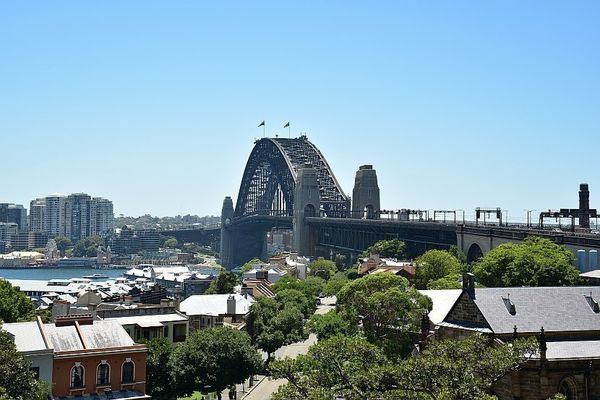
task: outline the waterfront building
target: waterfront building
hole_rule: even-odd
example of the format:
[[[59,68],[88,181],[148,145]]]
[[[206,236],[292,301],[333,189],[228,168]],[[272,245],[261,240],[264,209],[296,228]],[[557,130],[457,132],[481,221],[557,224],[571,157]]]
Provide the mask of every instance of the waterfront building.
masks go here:
[[[106,199],[98,197],[91,198],[90,207],[90,235],[96,235],[105,236],[113,233],[114,229],[114,220],[113,203]]]
[[[65,203],[65,236],[69,238],[74,243],[86,237],[90,236],[90,226],[95,224],[95,216],[92,212],[93,219],[90,221],[90,205],[91,197],[84,193],[77,193],[67,196]]]
[[[44,230],[52,237],[61,235],[65,235],[65,203],[66,195],[55,193],[44,198],[45,203]]]
[[[5,250],[10,249],[10,242],[12,236],[17,234],[18,230],[18,227],[16,223],[12,223],[0,222],[0,246],[3,254]]]

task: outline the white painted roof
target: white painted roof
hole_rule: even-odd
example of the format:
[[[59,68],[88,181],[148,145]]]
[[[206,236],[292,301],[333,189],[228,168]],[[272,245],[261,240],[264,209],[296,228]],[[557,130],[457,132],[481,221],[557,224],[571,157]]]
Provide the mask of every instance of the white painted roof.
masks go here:
[[[16,347],[19,352],[25,352],[45,350],[47,349],[40,331],[37,322],[22,322],[18,323],[7,323],[2,325],[2,329],[13,335]]]
[[[172,313],[168,314],[146,315],[118,317],[105,318],[104,321],[112,321],[117,323],[122,326],[129,325],[138,325],[143,327],[152,326],[160,326],[164,323],[173,322],[183,322],[188,321],[186,317],[177,313]]]
[[[188,315],[208,315],[215,316],[227,314],[227,300],[230,294],[216,294],[214,295],[193,295],[184,300],[180,305],[180,310]],[[251,297],[247,298],[239,294],[234,294],[236,301],[236,315],[244,315],[248,313],[254,301]]]

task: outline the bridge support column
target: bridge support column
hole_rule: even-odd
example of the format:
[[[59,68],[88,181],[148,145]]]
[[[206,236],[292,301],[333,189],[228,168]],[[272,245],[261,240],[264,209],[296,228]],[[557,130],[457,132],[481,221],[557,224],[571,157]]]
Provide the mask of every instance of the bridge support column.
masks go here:
[[[306,256],[315,256],[316,234],[305,222],[305,217],[319,216],[320,210],[320,193],[317,178],[317,171],[309,164],[305,164],[305,166],[297,171],[297,180],[294,197],[293,235],[294,249],[299,255]]]
[[[228,196],[224,198],[221,217],[221,226],[220,257],[220,264],[226,268],[233,267],[233,237],[233,232],[226,228],[233,217],[234,213],[233,203],[231,197]]]
[[[362,165],[356,173],[352,199],[352,218],[359,218],[376,219],[380,210],[380,191],[378,185],[376,170],[373,169],[372,165]]]

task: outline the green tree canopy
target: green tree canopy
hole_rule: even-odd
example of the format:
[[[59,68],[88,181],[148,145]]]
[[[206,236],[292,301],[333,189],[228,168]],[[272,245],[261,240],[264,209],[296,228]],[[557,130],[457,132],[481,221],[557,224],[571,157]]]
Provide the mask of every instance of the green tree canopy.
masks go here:
[[[162,400],[172,400],[177,398],[176,394],[173,390],[173,379],[170,370],[165,367],[169,364],[174,348],[173,344],[166,338],[156,338],[146,342],[148,349],[146,367],[146,385],[147,392],[151,395],[153,399]]]
[[[373,253],[378,254],[383,258],[388,258],[405,259],[406,255],[406,246],[404,242],[398,239],[393,239],[389,240],[382,240],[377,242],[373,245],[368,248],[363,254],[366,256]]]
[[[225,294],[232,293],[235,286],[239,283],[238,278],[236,274],[230,271],[221,271],[217,277],[217,278],[212,281],[207,289],[204,294]]]
[[[282,290],[293,289],[303,292],[307,297],[315,299],[319,296],[323,289],[325,282],[322,278],[311,276],[307,277],[304,281],[288,275],[285,275],[277,281],[272,287],[273,291],[277,293]]]
[[[174,379],[174,385],[179,395],[190,395],[195,391],[215,391],[219,400],[222,392],[231,385],[242,382],[250,376],[258,372],[262,365],[262,358],[256,349],[251,345],[250,338],[245,332],[226,327],[218,327],[209,329],[199,330],[190,335],[187,340],[176,347],[170,361],[170,369]]]
[[[579,280],[579,272],[574,266],[575,257],[572,252],[565,247],[554,243],[547,239],[536,237],[530,237],[519,244],[505,243],[493,249],[476,263],[473,268],[474,273],[479,283],[489,287],[534,286],[568,286],[577,284]]]
[[[461,275],[458,273],[454,273],[445,276],[436,280],[430,281],[427,285],[427,289],[435,290],[448,289],[462,289],[462,284]]]
[[[311,347],[306,355],[300,355],[295,359],[288,358],[273,361],[269,367],[273,378],[280,379],[287,379],[288,383],[282,386],[270,399],[274,400],[322,400],[342,397],[348,400],[363,400],[368,398],[368,387],[363,384],[362,374],[373,366],[385,363],[386,359],[379,348],[358,337],[347,337],[339,335],[319,342]]]
[[[14,400],[42,400],[47,398],[49,394],[48,388],[42,383],[36,380],[33,373],[30,369],[30,362],[23,357],[17,350],[15,345],[11,337],[7,332],[0,329],[0,398]]]
[[[335,262],[328,260],[323,259],[325,258],[320,257],[309,265],[310,271],[310,275],[320,277],[326,281],[337,272],[337,268]]]
[[[97,255],[97,251],[98,247],[104,246],[104,239],[99,236],[92,236],[84,238],[78,241],[73,250],[73,255],[76,257],[94,257]]]
[[[351,336],[357,333],[358,317],[343,311],[337,312],[334,308],[325,314],[313,314],[307,323],[308,330],[317,335],[318,340],[324,340],[339,335]]]
[[[266,352],[268,356],[267,362],[270,360],[274,352],[282,346],[306,339],[303,321],[304,316],[297,306],[278,302],[274,298],[260,297],[251,307],[249,317],[247,323],[247,329],[252,338],[252,342],[260,349]]]
[[[0,320],[8,323],[13,322],[31,320],[35,318],[35,306],[27,296],[11,285],[8,281],[0,279]]]
[[[379,399],[394,400],[400,399],[425,400],[472,400],[495,399],[491,394],[492,385],[508,373],[521,367],[537,347],[536,339],[518,340],[510,345],[497,345],[487,337],[474,335],[464,340],[447,340],[434,343],[420,355],[396,362],[390,362],[378,347],[359,337],[336,336],[319,342],[310,348],[308,354],[293,359],[276,360],[269,367],[274,378],[284,378],[289,381],[273,396],[272,400],[321,400],[342,397],[348,400]]]
[[[415,260],[416,270],[413,282],[417,289],[426,289],[429,282],[445,277],[446,275],[459,273],[461,270],[461,265],[458,259],[448,252],[441,250],[429,250]]]
[[[70,239],[64,236],[58,236],[54,238],[54,239],[58,250],[64,255],[66,250],[71,247],[73,246],[73,245]]]
[[[326,296],[336,296],[337,294],[343,287],[346,284],[350,281],[347,276],[346,272],[338,272],[329,279],[326,283],[323,289],[323,294]]]
[[[257,258],[255,258],[247,262],[242,266],[241,271],[243,273],[250,271],[255,265],[257,265],[264,264],[262,263],[264,262]]]
[[[304,293],[298,290],[294,289],[285,289],[277,292],[276,297],[276,301],[280,304],[280,308],[286,308],[295,307],[299,309],[303,314],[304,318],[308,318],[315,312],[316,308],[316,303],[314,297],[309,297]]]
[[[406,355],[410,350],[420,330],[420,322],[423,315],[431,310],[432,304],[430,299],[408,285],[408,281],[404,278],[390,273],[381,273],[368,276],[352,281],[344,286],[338,293],[338,305],[341,310],[360,317],[365,335],[368,340],[383,347],[388,355],[399,356]]]
[[[173,237],[169,237],[171,238],[166,239],[163,245],[163,247],[173,249],[177,247],[178,243],[177,239]]]

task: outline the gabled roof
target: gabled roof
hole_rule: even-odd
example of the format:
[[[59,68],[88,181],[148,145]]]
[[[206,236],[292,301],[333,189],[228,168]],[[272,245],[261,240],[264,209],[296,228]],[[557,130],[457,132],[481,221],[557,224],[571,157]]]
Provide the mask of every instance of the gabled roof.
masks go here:
[[[600,301],[600,287],[514,287],[510,288],[476,288],[473,301],[495,334],[505,334],[512,333],[515,324],[519,333],[537,333],[542,326],[547,333],[556,332],[595,331],[600,333],[600,313],[594,312],[591,303],[586,297],[591,297],[596,302]],[[452,320],[449,314],[444,321],[453,323],[458,322]],[[514,307],[514,315],[509,312],[511,302]],[[457,302],[464,298],[469,296],[461,296]]]
[[[216,294],[214,295],[194,295],[187,298],[180,304],[180,311],[185,313],[188,315],[209,315],[213,316],[224,315],[227,313],[227,300],[230,296],[234,296],[236,301],[236,315],[244,315],[248,313],[253,302],[255,301],[238,294]]]
[[[442,322],[460,295],[462,291],[461,289],[448,289],[444,290],[417,290],[422,294],[431,298],[433,304],[432,309],[429,314],[429,318],[434,324],[438,324]]]

